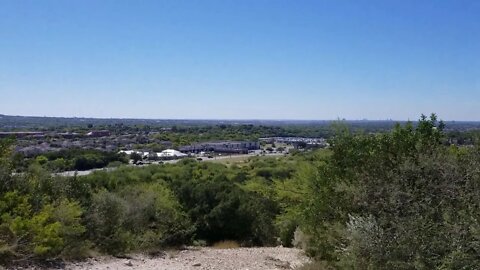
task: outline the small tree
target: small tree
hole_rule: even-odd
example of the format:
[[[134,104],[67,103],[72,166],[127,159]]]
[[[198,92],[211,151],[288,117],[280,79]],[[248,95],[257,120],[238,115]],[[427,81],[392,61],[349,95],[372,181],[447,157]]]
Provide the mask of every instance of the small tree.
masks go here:
[[[134,152],[130,154],[130,159],[132,159],[134,164],[135,164],[139,161],[142,160],[142,156],[138,153],[136,152]]]

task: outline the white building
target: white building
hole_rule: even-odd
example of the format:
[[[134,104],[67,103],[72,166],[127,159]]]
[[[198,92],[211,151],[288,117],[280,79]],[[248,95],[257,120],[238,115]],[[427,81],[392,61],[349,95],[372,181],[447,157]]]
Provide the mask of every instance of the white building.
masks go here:
[[[132,153],[136,153],[140,155],[141,157],[142,155],[142,158],[148,157],[149,153],[150,152],[144,152],[132,150],[122,150],[118,152],[121,153],[125,153],[127,155],[131,155]]]
[[[188,156],[188,155],[179,151],[172,149],[168,149],[158,153],[157,154],[157,155],[159,158],[168,159],[183,158]]]

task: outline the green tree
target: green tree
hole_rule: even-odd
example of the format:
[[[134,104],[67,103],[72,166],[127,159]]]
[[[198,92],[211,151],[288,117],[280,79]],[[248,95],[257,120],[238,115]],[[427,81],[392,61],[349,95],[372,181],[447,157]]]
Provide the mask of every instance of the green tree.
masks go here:
[[[134,164],[137,164],[139,160],[140,161],[142,160],[142,156],[138,153],[136,152],[134,152],[130,154],[130,159],[132,159]]]

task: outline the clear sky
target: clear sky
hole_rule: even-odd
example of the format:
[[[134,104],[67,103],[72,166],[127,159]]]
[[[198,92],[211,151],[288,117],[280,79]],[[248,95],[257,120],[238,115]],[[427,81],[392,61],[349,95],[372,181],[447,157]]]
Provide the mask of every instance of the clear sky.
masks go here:
[[[268,119],[417,119],[420,114],[435,112],[444,120],[480,120],[480,1],[442,0],[354,0],[350,1],[252,0],[131,1],[109,0],[0,0],[0,113],[19,115],[153,118]]]

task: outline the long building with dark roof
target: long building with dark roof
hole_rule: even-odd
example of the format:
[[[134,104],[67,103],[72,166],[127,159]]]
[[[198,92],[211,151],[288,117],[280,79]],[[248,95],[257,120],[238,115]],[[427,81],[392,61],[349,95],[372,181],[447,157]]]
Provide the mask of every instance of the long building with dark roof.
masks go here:
[[[194,144],[180,147],[179,150],[183,152],[197,153],[200,152],[210,152],[231,153],[248,153],[248,151],[255,150],[259,149],[260,147],[259,143],[254,141],[221,141],[219,142],[207,142]]]

